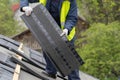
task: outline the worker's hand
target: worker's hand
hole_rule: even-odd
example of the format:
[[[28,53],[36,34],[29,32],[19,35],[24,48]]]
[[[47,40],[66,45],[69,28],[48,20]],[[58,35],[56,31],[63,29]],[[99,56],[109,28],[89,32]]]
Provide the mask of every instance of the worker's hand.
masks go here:
[[[68,33],[68,29],[63,29],[63,32],[59,35],[61,36],[66,35],[67,37]]]
[[[21,9],[24,11],[25,11],[26,16],[32,15],[31,14],[33,10],[31,7],[27,6],[26,6]]]

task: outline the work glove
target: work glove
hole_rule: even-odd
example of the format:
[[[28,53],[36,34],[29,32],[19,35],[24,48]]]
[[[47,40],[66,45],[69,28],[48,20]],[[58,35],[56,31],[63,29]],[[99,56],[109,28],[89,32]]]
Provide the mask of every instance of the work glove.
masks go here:
[[[31,7],[27,6],[26,6],[21,9],[25,12],[26,16],[32,15],[31,14],[33,10]]]
[[[61,36],[66,35],[67,37],[68,33],[68,29],[63,29],[63,32],[59,35]]]

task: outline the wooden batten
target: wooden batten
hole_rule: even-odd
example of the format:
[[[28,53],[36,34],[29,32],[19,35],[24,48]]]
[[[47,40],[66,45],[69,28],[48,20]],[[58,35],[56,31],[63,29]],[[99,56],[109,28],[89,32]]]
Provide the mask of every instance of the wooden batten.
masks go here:
[[[19,64],[17,64],[14,72],[13,79],[11,80],[19,80],[20,71],[21,67]],[[21,43],[18,49],[20,52],[24,52],[22,50],[23,44],[24,43]],[[16,54],[16,57],[20,60],[22,60],[22,57]]]

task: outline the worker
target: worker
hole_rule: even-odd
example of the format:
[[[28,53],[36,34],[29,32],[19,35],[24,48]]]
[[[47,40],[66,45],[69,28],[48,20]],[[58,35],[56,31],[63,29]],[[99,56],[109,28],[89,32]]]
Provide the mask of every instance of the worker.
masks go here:
[[[33,10],[29,5],[29,3],[33,3],[38,2],[46,7],[49,12],[60,27],[62,30],[63,31],[61,35],[60,36],[66,35],[72,46],[74,46],[75,36],[74,38],[75,34],[75,27],[77,20],[78,16],[77,13],[77,9],[76,0],[20,0],[20,9],[23,13],[24,11],[27,16],[31,15],[31,14]],[[46,72],[48,75],[49,76],[53,78],[56,78],[57,71],[55,67],[54,67],[52,63],[49,59],[47,55],[46,55],[44,51],[43,50],[44,54],[42,55],[44,55],[46,62],[47,66],[46,64]],[[68,76],[68,80],[80,80],[79,73],[79,69],[75,69],[75,70],[71,72]]]

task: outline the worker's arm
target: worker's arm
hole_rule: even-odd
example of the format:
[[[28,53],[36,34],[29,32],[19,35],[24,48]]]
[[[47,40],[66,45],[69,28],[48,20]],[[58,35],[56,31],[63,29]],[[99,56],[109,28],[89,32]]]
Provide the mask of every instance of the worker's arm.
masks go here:
[[[77,11],[77,7],[76,0],[71,0],[71,5],[70,10],[67,16],[67,18],[65,24],[65,28],[69,30],[67,31],[71,31],[71,30],[76,24],[78,18]]]
[[[29,5],[29,3],[32,3],[39,2],[39,0],[20,0],[20,11],[25,12],[26,16],[32,15],[31,14],[33,10]]]
[[[22,8],[30,5],[28,4],[31,3],[39,2],[39,0],[20,0],[20,10],[24,12],[24,10]]]

